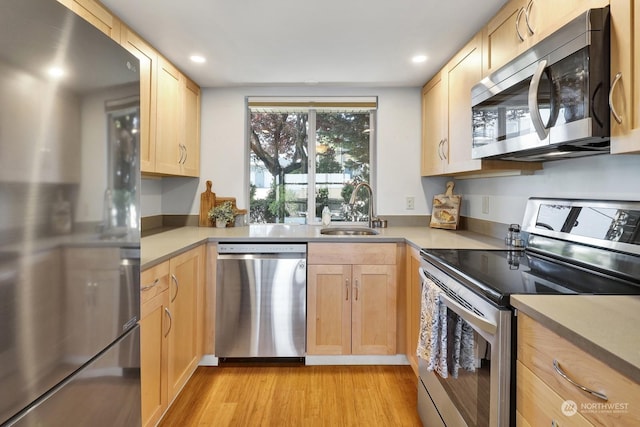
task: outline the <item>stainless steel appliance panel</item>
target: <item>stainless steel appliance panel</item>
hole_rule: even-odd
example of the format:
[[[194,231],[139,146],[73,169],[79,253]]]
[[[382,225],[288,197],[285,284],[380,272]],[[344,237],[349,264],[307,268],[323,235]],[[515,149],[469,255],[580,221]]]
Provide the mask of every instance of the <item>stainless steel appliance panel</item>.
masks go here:
[[[87,365],[40,399],[31,407],[8,422],[8,426],[23,427],[37,426],[60,427],[79,427],[92,426],[96,427],[127,426],[141,426],[140,376],[139,325],[135,327]]]
[[[215,354],[220,358],[240,358],[303,357],[305,353],[306,337],[306,253],[235,253],[237,254],[219,254],[217,265]]]
[[[139,60],[115,41],[57,1],[45,0],[2,0],[0,8],[0,425],[28,408],[89,363],[135,326],[139,316],[139,140],[139,122],[132,114],[127,122],[119,115],[118,135],[108,139],[109,116],[105,108],[110,101],[125,99],[130,107],[140,106]],[[118,235],[101,233],[104,195],[107,189],[114,190],[114,205],[109,207],[109,213],[126,215],[128,228]],[[108,406],[113,398],[95,387],[92,397]],[[120,153],[111,164],[107,160],[108,149]],[[40,425],[54,425],[59,419],[41,420]],[[121,176],[117,185],[107,179],[111,174]],[[104,420],[102,416],[83,425],[95,425]]]
[[[505,66],[485,78],[472,89],[473,132],[472,151],[473,158],[498,158],[512,160],[540,161],[583,156],[609,152],[609,111],[608,102],[609,72],[609,35],[608,8],[590,10],[540,42]]]
[[[476,357],[476,369],[472,372],[461,369],[457,377],[450,375],[446,379],[433,371],[428,371],[424,360],[419,360],[418,408],[424,424],[429,426],[435,410],[446,426],[466,426],[470,427],[509,426],[513,415],[510,411],[511,389],[511,334],[512,312],[508,309],[500,309],[472,292],[452,278],[429,263],[423,262],[419,271],[423,281],[430,280],[442,289],[441,298],[447,310],[447,316],[453,320],[457,317],[464,319],[473,329]],[[453,336],[450,336],[447,351],[454,349]],[[436,407],[431,408],[429,402]]]

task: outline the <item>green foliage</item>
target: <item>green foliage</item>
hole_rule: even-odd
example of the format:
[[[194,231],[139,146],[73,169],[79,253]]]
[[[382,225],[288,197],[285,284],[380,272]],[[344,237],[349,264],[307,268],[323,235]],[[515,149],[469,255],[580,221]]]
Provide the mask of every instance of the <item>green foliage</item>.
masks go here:
[[[219,205],[214,206],[208,213],[208,217],[210,221],[221,221],[227,224],[234,220],[235,214],[232,204],[229,200]]]

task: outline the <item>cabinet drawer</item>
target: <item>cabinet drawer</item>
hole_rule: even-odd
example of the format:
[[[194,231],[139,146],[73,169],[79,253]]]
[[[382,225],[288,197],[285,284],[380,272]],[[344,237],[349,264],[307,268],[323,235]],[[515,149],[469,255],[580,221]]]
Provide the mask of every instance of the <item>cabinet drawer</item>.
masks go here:
[[[564,414],[563,409],[564,399],[551,389],[530,370],[520,362],[517,362],[516,382],[517,390],[516,406],[519,414],[522,418],[523,423],[517,425],[543,426],[564,425],[592,427],[594,425],[590,423],[583,417],[577,413],[570,416]],[[554,420],[556,424],[552,424]]]
[[[308,260],[308,264],[349,264],[396,265],[396,244],[390,243],[310,243],[307,250]]]
[[[518,317],[518,360],[564,400],[573,400],[577,405],[578,413],[592,423],[598,425],[635,426],[640,425],[640,385],[631,380],[532,319],[521,313]],[[583,391],[570,383],[556,372],[553,365],[554,359],[558,361],[559,365],[569,378],[585,387],[604,394],[608,397],[608,401],[602,400]]]
[[[141,303],[145,303],[152,298],[161,293],[169,288],[169,261],[157,265],[142,272],[140,284],[141,290]]]

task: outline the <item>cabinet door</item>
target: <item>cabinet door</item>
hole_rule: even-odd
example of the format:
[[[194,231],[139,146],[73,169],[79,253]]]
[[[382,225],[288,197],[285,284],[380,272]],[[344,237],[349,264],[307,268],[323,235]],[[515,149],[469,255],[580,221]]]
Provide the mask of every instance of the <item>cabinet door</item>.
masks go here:
[[[352,354],[383,354],[388,355],[396,353],[396,306],[397,302],[395,265],[353,265],[352,302]]]
[[[475,160],[471,158],[472,125],[471,108],[471,88],[482,79],[482,42],[481,35],[477,34],[454,58],[447,67],[448,101],[449,106],[448,115],[448,143],[446,144],[448,152],[448,163],[446,167],[447,172],[457,172],[479,170],[482,166],[481,160]]]
[[[156,120],[156,97],[157,89],[156,84],[158,55],[156,51],[136,34],[126,27],[123,27],[122,36],[122,45],[140,60],[140,162],[141,172],[146,173],[151,173],[155,172],[155,144],[156,136],[155,132]]]
[[[155,426],[167,407],[168,403],[167,374],[167,338],[172,326],[169,308],[169,292],[166,290],[144,302],[141,308],[140,332],[141,358],[141,394],[142,426]],[[147,272],[142,272],[143,281]]]
[[[166,59],[159,57],[158,66],[157,97],[156,147],[156,172],[166,174],[181,175],[181,164],[184,157],[184,151],[179,142],[179,127],[182,123],[180,117],[182,111],[180,94],[181,76],[178,70]]]
[[[529,47],[556,31],[576,17],[580,14],[591,8],[603,7],[609,4],[609,0],[565,0],[561,1],[553,0],[528,0],[523,18],[523,31],[526,31],[528,39],[527,47]]]
[[[351,353],[351,265],[308,265],[307,298],[307,353],[314,355],[338,355]]]
[[[181,173],[186,176],[191,176],[195,177],[199,176],[200,162],[200,102],[201,102],[199,86],[188,78],[183,77],[184,82],[182,87],[183,97],[183,118],[182,143],[184,146],[184,155]]]
[[[527,37],[524,15],[526,4],[524,0],[513,0],[505,5],[489,22],[485,28],[484,33],[485,56],[484,65],[484,75],[487,75],[499,68],[517,55]]]
[[[611,152],[615,154],[640,152],[640,55],[639,51],[640,41],[640,5],[635,4],[634,0],[611,0],[610,6],[611,20],[611,78],[613,79],[611,104],[612,112],[610,121],[611,131]]]
[[[420,266],[420,256],[417,250],[407,247],[407,269],[406,273],[407,291],[407,318],[406,322],[407,328],[407,346],[406,351],[407,357],[416,375],[418,375],[418,357],[416,351],[420,329],[421,301],[421,279],[418,270]]]
[[[107,9],[95,0],[57,0],[62,4],[87,21],[120,44],[121,36],[121,21]]]
[[[202,294],[204,275],[204,247],[199,247],[170,259],[170,267],[171,279],[169,288],[170,298],[169,306],[173,319],[171,331],[168,337],[169,341],[168,359],[169,400],[175,397],[197,366],[201,355],[201,339],[202,327],[201,323],[203,314],[202,304],[203,300]]]
[[[447,110],[447,94],[446,73],[440,72],[429,82],[424,87],[422,91],[422,138],[421,171],[422,176],[438,175],[443,173],[446,160],[446,154],[444,151],[447,136],[446,132]]]

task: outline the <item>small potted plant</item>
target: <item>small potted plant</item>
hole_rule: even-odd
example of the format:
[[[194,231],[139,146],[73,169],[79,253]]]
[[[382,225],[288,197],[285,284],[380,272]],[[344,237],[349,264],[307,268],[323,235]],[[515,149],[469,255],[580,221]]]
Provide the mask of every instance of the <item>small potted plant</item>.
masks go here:
[[[234,220],[235,214],[233,207],[231,202],[227,201],[223,203],[215,206],[208,212],[208,217],[211,222],[215,223],[216,227],[221,228],[226,227],[228,223]]]

